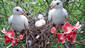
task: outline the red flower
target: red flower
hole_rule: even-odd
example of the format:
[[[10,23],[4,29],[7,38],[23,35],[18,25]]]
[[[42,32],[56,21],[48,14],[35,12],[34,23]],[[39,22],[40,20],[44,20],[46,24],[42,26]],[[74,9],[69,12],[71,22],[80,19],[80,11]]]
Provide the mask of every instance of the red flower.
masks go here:
[[[11,38],[7,37],[9,36],[4,36],[4,43],[6,44],[11,41]]]
[[[70,32],[70,33],[66,35],[66,37],[71,43],[75,42],[76,38],[76,32],[74,31],[72,32]]]
[[[14,34],[15,36],[14,30],[11,29],[8,33],[5,29],[6,28],[3,28],[2,33],[3,33],[9,37],[9,38],[13,38]]]
[[[23,39],[23,35],[19,35],[19,40],[22,40]]]
[[[55,37],[57,33],[56,31],[56,28],[54,27],[51,28],[51,33],[54,34]]]
[[[74,26],[70,26],[72,25],[68,22],[66,22],[62,27],[62,28],[65,32],[63,33],[67,34],[71,32],[73,30]]]
[[[13,45],[17,45],[15,44],[19,41],[17,39],[13,39],[11,44]]]
[[[56,34],[58,35],[57,36],[58,42],[62,42],[63,45],[65,42],[65,38],[67,38],[67,40],[68,40],[72,43],[76,41],[76,33],[77,35],[76,30],[80,28],[81,26],[78,21],[75,26],[74,24],[73,26],[68,22],[66,22],[62,27],[62,29],[66,32],[62,33],[57,33],[56,32],[56,28],[54,27],[51,28],[51,33],[55,35],[56,37]]]
[[[13,38],[13,37],[15,34],[14,30],[11,30],[7,33],[8,37]]]
[[[63,45],[65,42],[65,38],[64,34],[60,33],[59,34],[58,32],[57,37],[59,43],[61,41]]]
[[[3,28],[2,33],[7,34],[7,30],[6,32],[5,28]]]
[[[80,28],[82,26],[78,23],[80,22],[77,22],[74,28],[74,30],[76,30]]]

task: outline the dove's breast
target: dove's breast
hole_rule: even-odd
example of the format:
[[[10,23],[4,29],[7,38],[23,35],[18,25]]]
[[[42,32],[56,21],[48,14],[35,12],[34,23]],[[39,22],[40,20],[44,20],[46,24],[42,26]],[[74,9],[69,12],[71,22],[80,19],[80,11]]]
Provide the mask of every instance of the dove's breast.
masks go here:
[[[55,24],[63,24],[65,19],[65,16],[63,11],[61,10],[54,10],[52,17],[52,22]]]
[[[25,29],[24,24],[24,20],[19,16],[17,17],[13,17],[12,22],[12,28],[17,31],[23,31],[21,30]]]

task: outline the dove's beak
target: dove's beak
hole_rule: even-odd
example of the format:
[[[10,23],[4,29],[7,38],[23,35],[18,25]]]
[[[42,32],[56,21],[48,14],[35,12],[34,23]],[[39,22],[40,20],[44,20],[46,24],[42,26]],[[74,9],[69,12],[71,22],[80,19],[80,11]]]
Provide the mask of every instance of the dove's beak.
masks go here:
[[[24,15],[24,12],[21,12],[21,15]]]
[[[52,6],[51,9],[52,9],[56,6]]]

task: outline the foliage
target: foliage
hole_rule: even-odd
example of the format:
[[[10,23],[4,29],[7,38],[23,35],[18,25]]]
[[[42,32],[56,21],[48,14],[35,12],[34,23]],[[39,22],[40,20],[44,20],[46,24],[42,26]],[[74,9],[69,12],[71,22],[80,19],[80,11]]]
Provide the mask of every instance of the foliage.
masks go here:
[[[48,7],[48,3],[46,1],[40,0],[0,0],[0,29],[1,31],[4,26],[6,29],[7,30],[9,30],[8,20],[7,22],[8,17],[12,15],[12,9],[16,6],[21,6],[23,8],[23,12],[24,10],[28,18],[29,17],[33,17],[37,16],[38,13],[42,13],[45,17]],[[65,10],[66,8],[69,14],[70,19],[67,21],[74,25],[77,21],[80,21],[81,24],[85,25],[85,0],[70,0],[72,1],[63,0],[64,4],[63,8],[64,6]],[[80,32],[80,33],[78,33],[77,37],[77,41],[82,42],[80,43],[85,43],[85,36],[84,38],[85,32],[84,34],[85,28],[84,30],[85,26],[83,26]],[[1,32],[0,30],[0,47],[2,48],[6,48],[7,46],[3,44],[5,43],[1,42],[4,40],[3,36],[4,36]],[[77,43],[76,46],[76,48],[85,48],[85,45],[84,45]],[[57,43],[56,42],[56,46],[54,42],[52,46],[54,47],[52,48],[56,48],[57,47]],[[50,7],[51,5],[51,0],[48,0],[49,4]],[[56,40],[54,37],[52,40]],[[82,31],[84,33],[81,33]],[[63,48],[63,46],[60,47]],[[22,44],[23,46],[23,43]]]

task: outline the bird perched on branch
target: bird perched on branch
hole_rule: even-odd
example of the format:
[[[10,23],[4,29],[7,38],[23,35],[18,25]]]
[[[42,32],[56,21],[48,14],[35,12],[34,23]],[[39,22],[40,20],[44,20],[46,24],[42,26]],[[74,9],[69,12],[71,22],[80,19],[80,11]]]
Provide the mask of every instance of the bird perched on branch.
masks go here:
[[[46,20],[45,22],[44,18],[42,14],[39,14],[38,19],[40,19],[36,21],[35,24],[36,27],[41,27],[46,24]]]
[[[24,13],[22,10],[22,8],[17,6],[18,7],[14,7],[13,10],[13,15],[8,18],[8,22],[9,24],[12,28],[13,29],[16,31],[22,32],[20,31],[27,29],[28,29],[28,24],[29,26],[28,19],[23,15]]]
[[[52,21],[53,24],[64,24],[65,19],[69,17],[68,16],[67,9],[66,11],[63,7],[63,3],[59,0],[55,0],[57,1],[52,1],[52,7],[51,8],[53,9],[49,10],[48,16],[48,20],[51,21]]]

